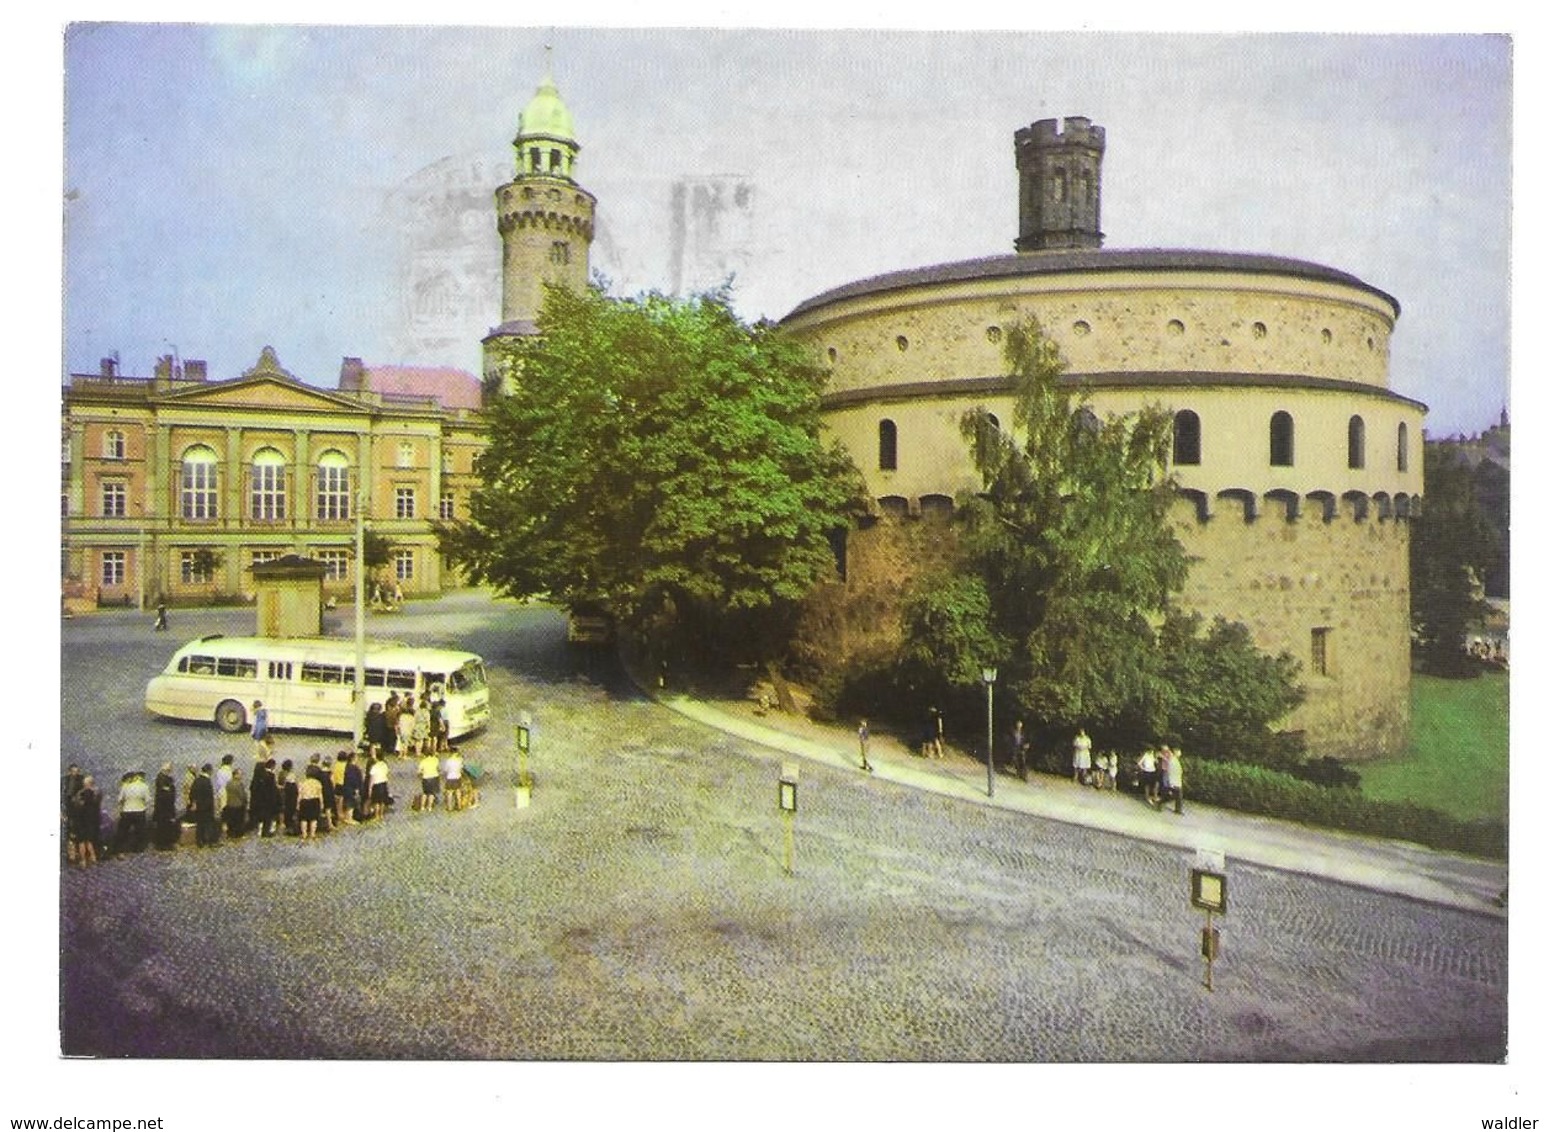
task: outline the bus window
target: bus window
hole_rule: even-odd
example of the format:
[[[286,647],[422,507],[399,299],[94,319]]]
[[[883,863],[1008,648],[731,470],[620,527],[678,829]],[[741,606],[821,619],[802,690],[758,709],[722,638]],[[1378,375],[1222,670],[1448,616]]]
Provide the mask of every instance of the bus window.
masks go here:
[[[344,670],[341,666],[312,663],[303,663],[301,673],[301,681],[308,683],[337,684],[345,683]]]
[[[462,666],[458,671],[452,674],[447,684],[454,692],[464,692],[478,689],[484,686],[485,682],[484,673],[481,665],[475,661],[470,661]]]
[[[186,669],[180,663],[180,671],[187,671],[197,675],[214,675],[216,670],[216,659],[208,656],[192,656],[185,659]]]
[[[416,688],[416,673],[412,670],[387,670],[387,687],[412,691]]]
[[[257,664],[255,660],[242,658],[218,658],[216,665],[216,675],[253,679],[257,673]]]
[[[270,679],[284,680],[288,681],[292,679],[292,662],[286,661],[268,661],[268,675]]]
[[[367,687],[386,687],[385,671],[379,668],[367,668],[364,673],[364,682]]]

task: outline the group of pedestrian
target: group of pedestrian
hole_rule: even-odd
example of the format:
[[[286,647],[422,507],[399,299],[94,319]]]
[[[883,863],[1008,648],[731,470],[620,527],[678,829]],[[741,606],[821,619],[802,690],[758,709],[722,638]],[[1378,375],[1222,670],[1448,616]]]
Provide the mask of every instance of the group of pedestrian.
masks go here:
[[[450,749],[449,722],[446,715],[444,698],[433,689],[417,703],[413,693],[400,697],[397,692],[390,693],[386,703],[372,702],[363,721],[365,740],[386,756],[418,757],[428,753],[444,753]]]
[[[123,774],[117,797],[118,817],[110,838],[113,852],[138,852],[151,844],[160,849],[172,849],[182,842],[185,826],[191,826],[196,847],[206,847],[252,834],[267,840],[282,832],[308,842],[331,830],[385,817],[393,804],[387,755],[375,743],[363,742],[359,751],[341,750],[331,758],[315,752],[299,771],[291,759],[277,760],[272,751],[272,739],[266,729],[256,734],[257,751],[250,775],[246,777],[232,755],[225,755],[218,764],[188,765],[179,785],[171,762],[163,764],[152,786],[140,770]],[[61,781],[61,818],[67,861],[84,866],[97,862],[108,848],[103,796],[94,778],[72,763]],[[414,809],[430,809],[444,796],[448,811],[477,806],[479,768],[466,763],[454,746],[440,756],[427,747],[417,766],[422,789]]]
[[[1177,814],[1183,814],[1183,760],[1181,750],[1163,744],[1158,750],[1146,748],[1136,760],[1137,778],[1147,804],[1154,808],[1161,808],[1171,801]]]
[[[1183,762],[1181,750],[1163,744],[1159,749],[1147,748],[1140,753],[1134,765],[1134,782],[1139,786],[1148,805],[1158,809],[1169,801],[1173,804],[1175,813],[1182,814]],[[1093,756],[1091,739],[1083,729],[1079,729],[1072,743],[1071,765],[1074,782],[1100,789],[1118,790],[1121,771],[1119,755],[1111,749]]]

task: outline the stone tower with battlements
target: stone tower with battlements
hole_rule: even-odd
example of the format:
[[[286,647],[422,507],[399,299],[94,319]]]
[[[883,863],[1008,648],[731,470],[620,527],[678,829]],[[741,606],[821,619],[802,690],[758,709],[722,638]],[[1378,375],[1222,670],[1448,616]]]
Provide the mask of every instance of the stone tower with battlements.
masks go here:
[[[575,180],[578,150],[571,113],[562,100],[549,71],[520,115],[514,143],[515,177],[495,191],[497,222],[503,248],[501,323],[484,338],[485,386],[509,387],[510,375],[503,371],[501,340],[531,337],[536,333],[546,285],[555,284],[579,290],[588,285],[596,199]]]
[[[1083,117],[1067,117],[1061,132],[1059,119],[1043,119],[1016,131],[1014,137],[1019,186],[1019,234],[1014,244],[1017,252],[1101,247],[1104,238],[1100,229],[1101,165],[1105,144],[1105,130]]]

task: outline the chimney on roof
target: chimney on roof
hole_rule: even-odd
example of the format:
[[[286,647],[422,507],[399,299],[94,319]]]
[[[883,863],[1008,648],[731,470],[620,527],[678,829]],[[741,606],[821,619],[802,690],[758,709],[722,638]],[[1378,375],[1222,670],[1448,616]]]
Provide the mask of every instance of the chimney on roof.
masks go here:
[[[154,375],[156,379],[166,381],[170,380],[176,376],[174,372],[174,356],[169,354],[158,357],[154,367]]]
[[[207,361],[198,359],[184,359],[182,376],[187,380],[202,382],[207,381]]]
[[[344,391],[363,391],[365,387],[365,368],[360,357],[345,357],[342,362],[338,388]]]
[[[117,376],[118,360],[114,357],[105,357],[100,359],[100,376],[106,378],[113,378]]]

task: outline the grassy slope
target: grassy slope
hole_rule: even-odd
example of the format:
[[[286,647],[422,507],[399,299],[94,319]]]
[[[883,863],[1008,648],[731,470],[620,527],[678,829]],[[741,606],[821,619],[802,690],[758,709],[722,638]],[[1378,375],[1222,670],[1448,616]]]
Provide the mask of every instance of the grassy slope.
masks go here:
[[[1487,817],[1506,818],[1508,774],[1508,677],[1494,673],[1471,680],[1450,680],[1415,674],[1412,686],[1412,740],[1406,757],[1359,765],[1363,793],[1372,798],[1416,801],[1462,818]]]

